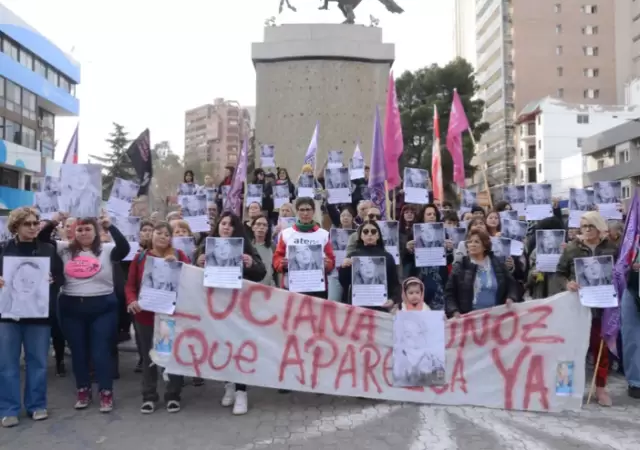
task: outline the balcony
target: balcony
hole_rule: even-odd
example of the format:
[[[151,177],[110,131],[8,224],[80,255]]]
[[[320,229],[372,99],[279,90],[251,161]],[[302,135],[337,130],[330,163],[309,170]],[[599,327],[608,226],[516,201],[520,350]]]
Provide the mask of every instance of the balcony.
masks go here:
[[[640,158],[636,159],[632,159],[628,163],[616,165],[588,172],[583,173],[583,186],[591,186],[596,182],[618,180],[626,179],[632,177],[640,176]]]

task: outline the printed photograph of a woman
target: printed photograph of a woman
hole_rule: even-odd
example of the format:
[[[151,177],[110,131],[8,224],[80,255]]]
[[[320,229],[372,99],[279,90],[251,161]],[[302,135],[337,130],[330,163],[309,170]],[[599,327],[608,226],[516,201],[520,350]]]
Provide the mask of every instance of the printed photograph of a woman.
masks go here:
[[[61,209],[65,210],[70,216],[82,218],[87,217],[99,217],[100,215],[102,201],[101,196],[101,179],[100,166],[84,164],[76,164],[72,165],[63,165],[61,171],[61,176],[63,187],[60,202]]]
[[[11,270],[11,266],[5,258],[5,278],[6,284],[4,289],[0,298],[0,314],[22,318],[32,317],[30,318],[44,317],[48,314],[49,298],[48,294],[49,290],[48,276],[36,261],[24,260],[18,263],[14,270]],[[44,283],[45,289],[41,289]]]
[[[386,285],[386,260],[382,257],[353,257],[353,279],[352,283],[355,285]]]

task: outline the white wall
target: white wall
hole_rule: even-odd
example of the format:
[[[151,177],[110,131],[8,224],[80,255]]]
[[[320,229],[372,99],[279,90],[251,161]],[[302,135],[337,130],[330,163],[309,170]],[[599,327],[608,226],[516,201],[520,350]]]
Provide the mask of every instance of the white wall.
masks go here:
[[[475,69],[477,65],[476,42],[476,24],[475,20],[476,10],[475,0],[455,0],[454,15],[454,53],[456,57],[462,57],[471,63]]]

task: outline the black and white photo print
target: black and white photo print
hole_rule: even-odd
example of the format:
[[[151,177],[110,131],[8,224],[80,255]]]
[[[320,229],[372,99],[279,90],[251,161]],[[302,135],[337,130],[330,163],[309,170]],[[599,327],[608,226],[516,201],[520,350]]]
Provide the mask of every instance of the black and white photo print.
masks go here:
[[[441,311],[398,311],[394,318],[393,333],[393,385],[399,387],[442,385],[445,381],[445,320]]]
[[[580,288],[611,285],[613,281],[613,258],[610,256],[598,256],[594,257],[575,258],[575,269],[577,281]]]
[[[49,318],[49,285],[50,259],[45,257],[3,257],[3,276],[5,285],[0,296],[0,314],[5,318],[21,319],[26,318]]]
[[[298,187],[301,188],[314,188],[314,180],[313,175],[307,174],[301,174],[298,180]]]
[[[467,230],[463,227],[445,227],[445,239],[452,241],[453,247],[456,248],[458,247],[459,243],[465,240]]]
[[[594,204],[616,204],[621,202],[621,181],[606,181],[604,182],[595,182],[593,187],[594,189]]]
[[[180,196],[184,196],[195,195],[198,189],[198,186],[194,183],[181,183],[178,188],[178,195]]]
[[[381,231],[383,241],[385,247],[397,247],[399,243],[399,228],[398,221],[378,221],[377,223]]]
[[[244,238],[238,238],[207,237],[205,245],[205,265],[208,267],[242,267],[242,258],[244,246]]]
[[[443,248],[444,246],[445,235],[443,223],[424,223],[420,224],[415,224],[420,226],[416,228],[420,231],[419,235],[414,236],[416,248]]]
[[[8,217],[0,217],[0,242],[4,242],[12,238],[12,236],[8,229]]]
[[[327,190],[339,189],[343,189],[350,188],[349,169],[341,167],[339,168],[327,168],[325,171],[325,181]]]
[[[383,257],[353,257],[352,282],[353,285],[387,285],[386,273],[386,259]]]
[[[263,185],[261,184],[248,184],[247,187],[247,197],[254,198],[261,198],[263,194]]]
[[[113,185],[111,193],[111,197],[121,200],[128,203],[132,203],[137,196],[139,189],[139,185],[132,181],[116,178],[113,183]]]
[[[461,199],[461,207],[464,208],[472,208],[477,202],[477,193],[474,192],[469,190],[464,189],[462,190]]]
[[[288,245],[288,263],[289,271],[303,271],[324,270],[322,245],[318,244],[312,244],[308,245]]]
[[[427,189],[427,184],[428,174],[426,170],[415,168],[405,168],[405,175],[404,184],[405,188],[410,188]]]
[[[349,237],[355,230],[344,229],[340,228],[330,228],[330,237],[332,246],[334,251],[346,251],[348,245]]]
[[[502,261],[511,256],[511,243],[510,239],[502,237],[491,237],[491,242],[493,255],[497,258]]]
[[[503,188],[503,196],[504,200],[512,205],[517,204],[525,204],[525,186],[521,185],[508,185]]]
[[[51,176],[45,176],[41,185],[42,191],[47,192],[54,192],[57,194],[61,194],[61,185],[60,178]]]
[[[575,211],[581,211],[586,212],[594,209],[595,203],[595,194],[593,190],[572,188],[571,187],[569,195],[569,209]]]
[[[275,154],[275,146],[273,145],[263,145],[261,149],[261,157],[269,159],[270,158],[274,158]]]
[[[352,158],[350,161],[350,170],[362,170],[364,169],[365,165],[364,159],[360,158]]]
[[[536,230],[536,251],[537,255],[560,255],[562,252],[562,245],[564,242],[565,234],[565,230]]]
[[[59,198],[58,194],[54,191],[43,191],[34,193],[35,205],[41,216],[46,219],[50,219],[53,214],[59,211],[59,206],[58,202]]]
[[[341,150],[332,150],[328,152],[328,160],[327,167],[330,168],[338,168],[343,166],[343,158],[344,152]]]
[[[62,186],[59,206],[61,210],[68,213],[72,217],[84,218],[89,217],[99,217],[102,209],[102,177],[100,165],[80,164],[63,164],[61,168],[61,182]]]
[[[552,203],[551,186],[550,184],[529,184],[526,188],[527,199],[526,202],[527,205],[544,205]]]
[[[178,289],[182,263],[178,261],[167,261],[163,259],[154,257],[146,257],[141,286],[150,289],[158,290],[176,293]]]
[[[181,206],[183,217],[207,216],[207,211],[206,194],[201,194],[199,195],[190,195],[180,196],[179,201]]]
[[[526,236],[527,230],[527,222],[523,221],[508,219],[502,219],[501,222],[502,237],[522,242]]]

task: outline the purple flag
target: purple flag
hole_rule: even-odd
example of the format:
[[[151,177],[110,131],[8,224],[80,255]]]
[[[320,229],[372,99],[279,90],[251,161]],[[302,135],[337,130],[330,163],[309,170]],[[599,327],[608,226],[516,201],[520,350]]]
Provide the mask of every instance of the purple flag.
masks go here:
[[[316,167],[316,157],[318,146],[318,142],[319,122],[317,122],[315,127],[314,132],[304,159],[304,164],[310,164],[313,168],[315,174]]]
[[[224,201],[223,211],[230,211],[239,216],[241,215],[242,203],[242,196],[247,175],[248,156],[247,141],[245,138],[238,160],[238,163],[235,170],[228,196]]]
[[[614,267],[613,279],[619,303],[626,288],[628,274],[637,253],[638,241],[638,237],[640,233],[640,200],[637,189],[633,198],[632,203],[627,215],[623,236],[618,254],[618,258]],[[610,308],[604,309],[602,320],[602,330],[603,338],[613,353],[617,355],[617,338],[621,325],[620,306],[616,308]]]
[[[371,157],[369,182],[368,185],[372,201],[375,207],[380,209],[382,218],[386,220],[386,195],[385,182],[387,177],[385,163],[384,148],[378,107],[376,106],[376,111],[373,136],[373,144]]]

